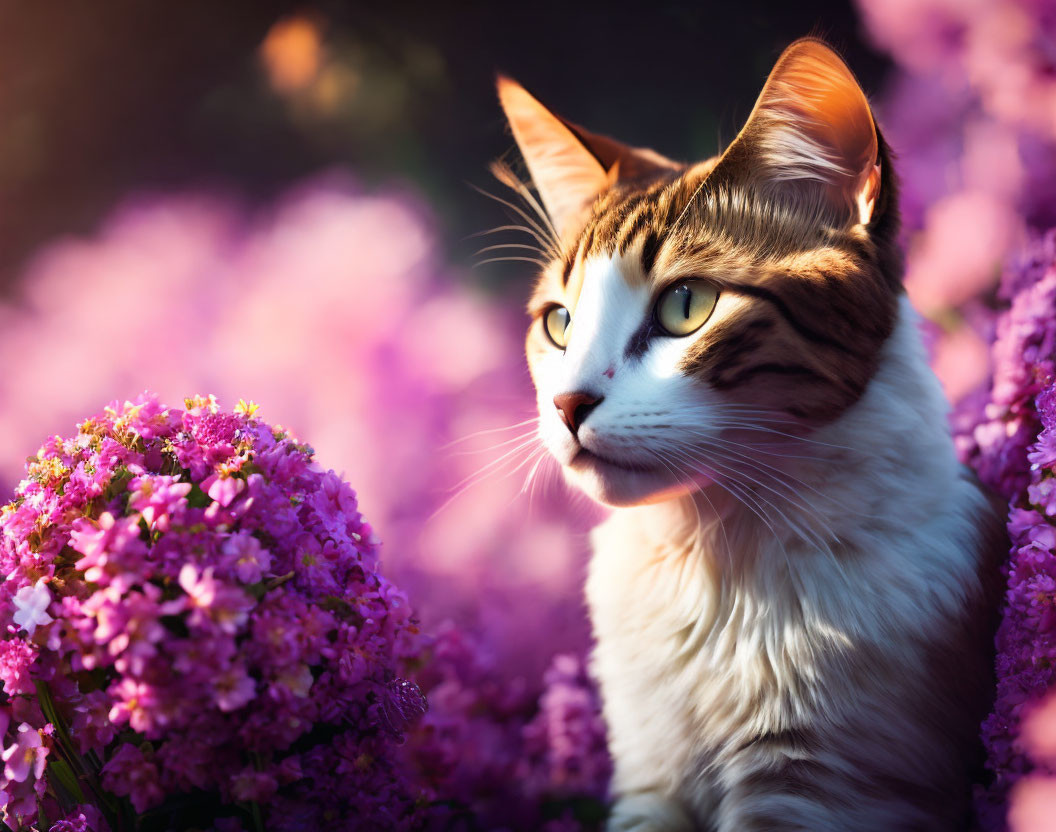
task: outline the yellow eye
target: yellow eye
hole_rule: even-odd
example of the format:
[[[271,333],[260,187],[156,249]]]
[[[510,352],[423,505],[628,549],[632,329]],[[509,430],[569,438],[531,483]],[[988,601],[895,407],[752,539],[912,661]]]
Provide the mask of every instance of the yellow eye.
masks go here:
[[[566,308],[555,305],[543,314],[543,327],[546,334],[556,347],[563,349],[567,346],[568,334],[571,323],[570,314]]]
[[[718,290],[704,280],[688,280],[674,285],[665,290],[658,300],[655,309],[656,320],[665,333],[678,337],[689,335],[697,330],[707,321],[715,307],[718,297]]]

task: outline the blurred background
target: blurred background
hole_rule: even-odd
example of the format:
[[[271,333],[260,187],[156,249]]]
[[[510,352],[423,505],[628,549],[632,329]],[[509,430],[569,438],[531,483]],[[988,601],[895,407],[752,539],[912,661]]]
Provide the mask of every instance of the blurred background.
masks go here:
[[[584,649],[588,635],[580,597],[588,530],[598,512],[568,496],[532,438],[533,399],[521,350],[532,265],[519,261],[478,264],[495,241],[532,243],[517,230],[480,234],[520,220],[471,186],[506,196],[486,172],[488,161],[513,154],[492,86],[497,69],[520,80],[554,110],[594,130],[686,160],[710,157],[737,133],[778,53],[799,35],[820,34],[842,51],[873,101],[902,173],[910,295],[927,318],[935,365],[954,400],[986,381],[995,280],[1007,251],[1055,218],[1056,10],[1047,0],[889,0],[777,2],[511,3],[205,2],[1,3],[0,25],[0,485],[9,490],[41,441],[108,403],[150,388],[175,404],[191,393],[215,393],[228,408],[244,397],[315,446],[322,464],[345,473],[385,543],[387,569],[407,588],[430,628],[451,618],[489,644],[499,671],[537,681],[552,652]]]
[[[475,249],[464,238],[497,224],[501,211],[467,187],[468,182],[490,186],[485,165],[513,147],[493,94],[497,69],[517,78],[557,111],[596,130],[688,160],[712,155],[739,130],[779,50],[799,35],[820,33],[841,49],[868,88],[878,89],[889,63],[867,45],[851,4],[813,0],[793,5],[757,0],[742,2],[571,3],[542,0],[520,3],[323,2],[295,3],[266,0],[159,4],[123,0],[93,3],[29,4],[5,0],[0,58],[0,267],[5,285],[32,251],[57,234],[91,232],[109,209],[133,191],[209,188],[261,203],[320,170],[346,166],[365,184],[409,182],[426,198],[446,255],[462,269]],[[498,267],[475,276],[479,281],[516,280],[516,272]]]

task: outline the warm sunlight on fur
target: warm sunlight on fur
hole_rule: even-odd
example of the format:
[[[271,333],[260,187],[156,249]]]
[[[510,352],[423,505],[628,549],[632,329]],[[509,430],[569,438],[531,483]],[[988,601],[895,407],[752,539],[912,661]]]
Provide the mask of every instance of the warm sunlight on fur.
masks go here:
[[[594,135],[553,114],[512,80],[499,79],[500,98],[543,205],[503,167],[499,173],[539,215],[527,218],[543,245],[526,347],[539,410],[538,435],[571,484],[616,511],[595,532],[587,592],[597,644],[592,666],[601,683],[617,796],[609,830],[958,830],[968,809],[970,768],[989,685],[985,577],[991,573],[995,518],[976,483],[957,462],[946,422],[946,402],[925,358],[916,317],[902,292],[895,171],[864,94],[843,61],[821,41],[803,39],[781,55],[742,131],[719,157],[687,166]],[[935,673],[939,655],[959,668],[958,676]]]

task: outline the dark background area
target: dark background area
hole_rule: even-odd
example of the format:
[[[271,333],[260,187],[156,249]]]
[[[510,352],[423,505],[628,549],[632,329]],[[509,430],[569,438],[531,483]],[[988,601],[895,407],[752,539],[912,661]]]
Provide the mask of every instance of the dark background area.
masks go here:
[[[488,161],[512,150],[492,87],[496,69],[511,74],[556,111],[594,130],[686,160],[710,156],[737,132],[778,53],[792,40],[804,34],[822,35],[842,51],[869,93],[878,92],[888,64],[867,46],[849,2],[746,0],[735,2],[564,3],[540,0],[505,3],[314,2],[109,0],[31,3],[1,0],[0,16],[0,286],[7,284],[33,250],[56,235],[90,232],[114,205],[134,193],[206,188],[260,203],[303,177],[342,165],[368,184],[404,180],[425,193],[451,261],[467,267],[480,243],[469,235],[505,221],[501,207],[474,192],[469,182],[500,192],[485,170]],[[308,21],[319,34],[324,70],[312,88],[285,94],[269,81],[261,46],[277,22],[292,17]],[[489,267],[488,277],[502,281],[503,271]]]

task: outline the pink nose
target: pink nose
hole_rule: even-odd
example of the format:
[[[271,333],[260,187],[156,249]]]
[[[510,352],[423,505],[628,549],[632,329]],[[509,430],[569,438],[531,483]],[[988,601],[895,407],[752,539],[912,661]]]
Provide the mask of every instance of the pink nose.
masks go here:
[[[560,393],[554,397],[553,401],[560,414],[562,419],[572,434],[577,435],[579,428],[592,410],[602,401],[604,397],[585,392]]]

